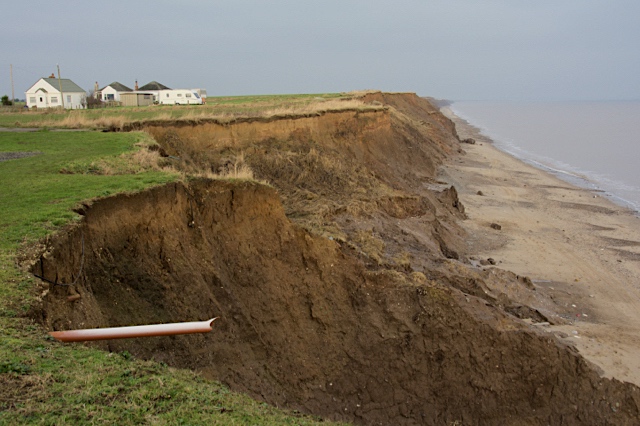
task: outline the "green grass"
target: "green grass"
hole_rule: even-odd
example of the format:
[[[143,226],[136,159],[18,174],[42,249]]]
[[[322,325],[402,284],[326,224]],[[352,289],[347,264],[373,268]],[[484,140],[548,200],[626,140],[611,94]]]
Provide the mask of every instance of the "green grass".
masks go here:
[[[311,425],[319,422],[311,417],[287,413],[234,392],[219,383],[205,380],[194,372],[171,368],[161,363],[137,360],[128,353],[109,353],[79,345],[63,345],[55,342],[35,326],[16,326],[16,322],[2,318],[0,322],[7,333],[0,342],[0,425],[28,424],[49,425],[83,424],[230,425],[258,424],[263,425]]]
[[[112,107],[101,109],[64,111],[55,109],[46,109],[35,111],[17,111],[13,110],[5,111],[0,110],[0,127],[40,127],[44,125],[57,128],[57,124],[70,117],[80,116],[88,120],[108,119],[116,117],[122,118],[126,121],[140,121],[153,119],[161,116],[176,119],[195,113],[209,114],[213,115],[222,114],[235,116],[252,115],[275,108],[293,108],[306,105],[319,99],[329,100],[346,96],[343,94],[337,93],[333,94],[315,94],[273,95],[221,97],[207,97],[207,105],[185,106],[160,105],[141,107]]]
[[[42,237],[52,229],[79,217],[70,210],[82,200],[127,191],[138,191],[150,186],[164,183],[176,177],[157,171],[111,176],[89,174],[64,174],[59,171],[80,163],[88,163],[103,157],[113,158],[136,149],[133,145],[144,137],[141,133],[59,132],[40,132],[18,133],[0,133],[0,152],[38,152],[32,157],[0,162],[0,204],[2,208],[0,215],[0,227],[3,231],[0,237],[0,250],[14,249],[23,241],[31,242]]]
[[[81,201],[127,191],[136,191],[177,179],[177,175],[151,170],[113,175],[94,175],[90,167],[82,167],[104,159],[111,165],[127,160],[122,155],[136,150],[135,143],[146,137],[141,133],[58,132],[41,131],[30,133],[0,133],[0,152],[38,152],[35,156],[0,162],[0,330],[0,425],[29,424],[55,425],[70,424],[137,424],[244,425],[317,424],[317,419],[279,410],[231,391],[219,383],[204,380],[197,373],[170,368],[162,364],[134,359],[129,353],[109,353],[77,344],[62,344],[53,340],[41,327],[26,316],[36,296],[34,277],[16,267],[17,252],[80,217],[71,210]],[[70,166],[83,173],[63,174]]]

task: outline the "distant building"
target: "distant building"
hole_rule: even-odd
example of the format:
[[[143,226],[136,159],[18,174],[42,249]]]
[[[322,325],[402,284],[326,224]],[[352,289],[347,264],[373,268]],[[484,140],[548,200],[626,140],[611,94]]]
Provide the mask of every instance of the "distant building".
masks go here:
[[[86,105],[86,91],[69,79],[57,79],[53,74],[49,77],[40,79],[25,92],[26,98],[26,105],[30,108],[34,107],[43,108],[64,107],[66,109],[83,109]]]
[[[170,88],[162,84],[155,81],[146,84],[136,89],[138,91],[139,91],[143,92],[148,91],[172,90]]]
[[[145,106],[152,105],[154,101],[154,96],[152,93],[134,92],[126,92],[120,94],[120,98],[122,106]]]
[[[132,92],[132,89],[118,82],[113,82],[99,90],[99,95],[98,99],[107,102],[113,101],[120,102],[121,100],[121,94],[125,92]]]
[[[171,90],[170,88],[156,81],[152,81],[140,87],[136,87],[135,92],[150,93],[154,96],[153,100],[157,103],[159,99],[159,95],[160,91],[165,90]]]

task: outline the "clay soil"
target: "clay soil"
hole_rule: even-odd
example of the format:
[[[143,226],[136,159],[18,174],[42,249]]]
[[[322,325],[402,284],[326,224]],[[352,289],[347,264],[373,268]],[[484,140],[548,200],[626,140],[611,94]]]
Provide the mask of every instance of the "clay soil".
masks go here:
[[[635,385],[606,378],[565,339],[542,329],[541,323],[556,322],[556,300],[520,270],[479,267],[478,260],[489,246],[470,246],[474,240],[491,241],[465,224],[477,213],[463,204],[451,183],[455,175],[436,176],[440,165],[464,157],[453,123],[427,101],[413,94],[367,94],[364,99],[387,107],[376,111],[347,111],[232,124],[148,125],[167,161],[186,171],[204,170],[217,173],[246,163],[266,185],[258,182],[200,179],[158,187],[138,194],[120,195],[84,205],[82,223],[46,242],[46,249],[31,268],[53,282],[78,284],[64,287],[43,283],[45,296],[37,316],[43,324],[53,330],[203,320],[219,315],[211,334],[100,342],[100,347],[193,369],[266,402],[357,424],[638,424],[640,393]]]

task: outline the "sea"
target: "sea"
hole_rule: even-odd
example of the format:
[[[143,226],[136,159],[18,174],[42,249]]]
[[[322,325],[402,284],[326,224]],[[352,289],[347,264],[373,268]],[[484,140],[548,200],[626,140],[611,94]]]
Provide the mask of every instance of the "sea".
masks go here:
[[[456,101],[450,107],[454,113],[481,130],[482,134],[492,139],[496,147],[526,162],[549,172],[574,185],[598,191],[618,204],[640,213],[640,101],[556,102],[516,102]]]

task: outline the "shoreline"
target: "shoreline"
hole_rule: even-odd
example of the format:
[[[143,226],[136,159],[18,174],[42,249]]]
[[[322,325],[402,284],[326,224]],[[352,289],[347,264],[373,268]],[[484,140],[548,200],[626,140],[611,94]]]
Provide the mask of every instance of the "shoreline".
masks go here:
[[[585,358],[599,367],[605,377],[627,381],[640,386],[640,219],[635,211],[619,205],[589,189],[573,185],[550,172],[540,169],[501,150],[477,128],[455,115],[449,107],[442,107],[441,112],[454,121],[460,139],[474,138],[477,144],[461,144],[465,152],[443,168],[443,178],[456,187],[461,201],[465,206],[469,218],[461,223],[468,234],[468,252],[480,258],[494,258],[498,267],[532,279],[540,299],[525,302],[534,309],[549,309],[542,300],[551,300],[555,314],[550,319],[551,325],[543,328],[568,344],[574,345]],[[490,228],[492,222],[501,225],[500,231]]]
[[[616,185],[627,185],[621,181],[616,182],[599,177],[584,171],[579,171],[565,164],[566,168],[562,168],[562,162],[542,157],[523,148],[498,140],[493,140],[489,130],[472,124],[464,115],[456,111],[453,103],[443,107],[441,111],[448,116],[456,116],[459,121],[474,129],[474,133],[487,140],[501,151],[525,163],[557,177],[570,185],[589,190],[608,199],[617,205],[632,210],[636,216],[640,217],[640,207],[639,200],[625,198],[624,194],[617,193],[615,189],[611,188],[612,182]]]

